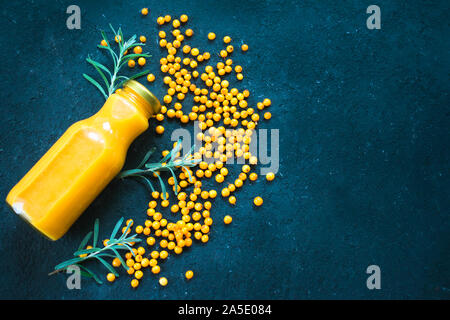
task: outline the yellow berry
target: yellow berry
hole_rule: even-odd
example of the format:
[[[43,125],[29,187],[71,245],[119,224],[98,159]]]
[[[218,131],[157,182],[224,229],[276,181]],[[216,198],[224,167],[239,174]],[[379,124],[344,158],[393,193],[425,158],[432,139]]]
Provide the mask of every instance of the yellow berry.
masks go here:
[[[144,57],[140,57],[138,60],[138,64],[141,66],[144,66],[146,62],[146,59]]]
[[[188,16],[185,14],[184,14],[180,16],[180,21],[184,23],[186,23],[188,20]]]
[[[139,285],[139,281],[137,279],[133,279],[131,282],[131,286],[134,288],[135,288]]]
[[[146,37],[144,36],[140,36],[139,39],[141,43],[145,43],[146,41]]]
[[[247,44],[243,44],[241,47],[241,50],[245,52],[246,51],[248,50],[248,45]]]
[[[157,274],[160,272],[160,267],[157,265],[156,265],[152,267],[152,273]]]
[[[143,272],[141,270],[137,270],[139,271],[136,271],[134,275],[137,280],[138,278],[138,280],[142,278],[143,276]]]
[[[133,52],[136,54],[141,54],[142,52],[142,47],[138,46],[137,46],[133,48]]]
[[[230,196],[229,199],[229,203],[234,205],[236,202],[236,197],[234,196]]]
[[[155,80],[155,76],[152,74],[148,74],[147,77],[147,81],[149,82],[153,82]]]
[[[209,33],[208,34],[208,39],[210,40],[214,40],[216,37],[215,33],[211,32]]]
[[[158,17],[157,20],[157,24],[159,25],[163,25],[165,23],[165,19],[162,17]]]
[[[148,8],[144,8],[141,10],[141,14],[144,16],[146,16],[148,13]]]
[[[128,61],[128,65],[131,69],[132,68],[135,66],[135,61],[131,59],[131,60]]]
[[[263,200],[262,198],[258,196],[259,197],[255,197],[254,200],[254,204],[257,206],[261,206],[263,204]]]
[[[158,125],[155,130],[156,130],[156,133],[161,134],[163,134],[165,129],[164,128],[162,125]]]
[[[108,45],[106,40],[102,39],[104,40],[101,40],[101,45],[106,47]]]
[[[167,278],[163,277],[162,276],[159,280],[159,284],[162,286],[166,286],[168,283],[168,282]]]
[[[228,215],[227,214],[224,218],[224,223],[226,224],[230,224],[232,221],[232,217]]]
[[[191,37],[194,33],[192,29],[188,29],[185,31],[185,35],[189,37]]]
[[[275,174],[271,172],[269,172],[268,174],[267,172],[266,179],[267,181],[271,181],[274,180],[275,176]]]
[[[227,36],[226,35],[223,39],[224,43],[227,44],[231,42],[231,37]]]
[[[121,263],[120,259],[116,257],[116,258],[113,259],[112,264],[114,267],[118,267],[122,264]]]
[[[186,270],[185,276],[188,280],[192,278],[194,274],[192,270],[188,270],[187,272]]]
[[[114,281],[116,277],[115,274],[111,273],[108,273],[107,275],[107,279],[109,282],[113,282]]]

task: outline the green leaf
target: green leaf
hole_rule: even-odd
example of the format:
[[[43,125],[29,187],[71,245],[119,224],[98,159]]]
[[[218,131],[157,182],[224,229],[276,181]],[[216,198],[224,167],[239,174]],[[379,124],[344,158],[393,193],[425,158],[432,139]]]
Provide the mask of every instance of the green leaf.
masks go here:
[[[67,260],[55,266],[55,270],[63,269],[68,266],[75,264],[85,259],[79,257],[77,258],[75,258]]]
[[[90,275],[98,284],[102,284],[103,283],[94,272],[82,265],[78,264],[79,267]]]
[[[117,250],[115,248],[111,248],[111,250],[115,253],[116,257],[120,260],[122,266],[127,272],[129,268],[126,264],[124,260]]]
[[[80,244],[78,248],[78,250],[80,250],[86,247],[87,244],[92,234],[92,231],[90,231],[83,239]]]
[[[98,248],[93,248],[89,249],[85,249],[79,250],[73,253],[74,256],[79,256],[83,254],[89,254],[91,253],[96,252],[100,249]]]
[[[94,231],[93,242],[92,246],[95,248],[97,246],[99,231],[99,221],[98,217],[95,221],[94,226]]]
[[[156,149],[156,147],[153,147],[153,148],[149,150],[146,154],[143,159],[137,167],[138,168],[140,168],[144,166],[144,165],[155,151]]]
[[[106,100],[108,97],[104,90],[99,83],[92,78],[86,74],[83,73],[83,77],[96,87],[97,87],[100,92],[102,93]]]
[[[87,60],[87,62],[98,68],[99,68],[103,70],[109,74],[111,77],[111,73],[108,68],[103,65],[102,64],[97,62],[93,60],[89,57],[85,59]]]
[[[101,262],[108,270],[116,276],[120,276],[119,275],[116,271],[113,266],[112,266],[103,259],[98,256],[95,256],[95,258]]]
[[[123,222],[124,218],[122,217],[116,224],[110,237],[110,239],[115,239],[115,237],[117,233]]]

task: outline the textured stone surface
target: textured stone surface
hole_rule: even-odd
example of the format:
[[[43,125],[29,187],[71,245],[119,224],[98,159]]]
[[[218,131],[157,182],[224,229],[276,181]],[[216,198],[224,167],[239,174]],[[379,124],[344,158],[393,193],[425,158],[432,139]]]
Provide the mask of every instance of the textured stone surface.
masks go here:
[[[448,1],[377,1],[382,11],[382,30],[372,32],[366,28],[366,7],[372,3],[360,1],[190,1],[116,1],[30,1],[3,3],[0,22],[2,47],[0,71],[1,100],[0,137],[0,195],[5,198],[9,190],[72,123],[93,114],[103,103],[102,97],[80,74],[95,72],[84,60],[88,54],[106,63],[96,46],[100,40],[99,30],[121,25],[127,36],[137,33],[146,35],[152,58],[149,67],[158,79],[147,87],[160,97],[165,90],[157,67],[161,52],[157,44],[156,16],[188,14],[195,34],[190,44],[212,51],[221,47],[221,40],[210,45],[206,39],[207,32],[214,31],[220,40],[226,34],[234,38],[235,44],[248,43],[251,49],[244,55],[238,52],[232,58],[245,67],[242,85],[252,91],[251,104],[266,96],[272,99],[273,120],[262,122],[262,128],[280,128],[280,172],[272,185],[261,180],[237,193],[238,203],[232,208],[218,198],[212,214],[216,221],[208,245],[195,245],[180,257],[171,257],[162,264],[162,274],[169,279],[169,285],[161,289],[155,277],[147,273],[138,290],[130,289],[128,274],[121,276],[114,285],[99,285],[83,279],[82,290],[68,291],[64,275],[46,276],[54,265],[67,257],[91,228],[96,217],[100,217],[102,235],[106,237],[120,216],[142,219],[149,198],[146,188],[134,181],[112,182],[60,241],[50,242],[34,232],[3,205],[0,238],[0,298],[89,299],[198,299],[217,299],[404,298],[450,298],[449,262],[449,82]],[[153,133],[154,125],[133,143],[125,165],[129,168],[136,164],[150,146],[169,147],[169,132],[176,127],[176,122],[168,122],[166,134],[156,137]],[[366,267],[372,264],[380,265],[382,272],[382,291],[369,291],[366,287]],[[82,12],[82,30],[67,30],[65,9],[71,4],[79,4]],[[250,201],[255,195],[262,195],[266,202],[255,211]],[[233,225],[224,226],[221,219],[228,211],[234,216]],[[187,284],[183,275],[187,269],[195,270],[195,277]],[[150,6],[150,15],[142,19],[138,10]]]

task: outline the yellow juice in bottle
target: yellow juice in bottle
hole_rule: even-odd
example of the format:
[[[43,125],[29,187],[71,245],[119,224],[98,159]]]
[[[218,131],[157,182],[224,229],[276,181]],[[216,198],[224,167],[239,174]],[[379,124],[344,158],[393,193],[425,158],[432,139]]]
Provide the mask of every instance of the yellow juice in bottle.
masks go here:
[[[160,103],[144,86],[134,80],[130,80],[125,84],[123,89],[109,97],[102,108],[94,115],[71,126],[17,184],[12,189],[7,196],[6,201],[16,213],[26,220],[38,230],[52,240],[56,240],[63,236],[70,227],[82,213],[107,185],[119,172],[123,166],[128,148],[134,139],[148,128],[148,119],[160,110]]]

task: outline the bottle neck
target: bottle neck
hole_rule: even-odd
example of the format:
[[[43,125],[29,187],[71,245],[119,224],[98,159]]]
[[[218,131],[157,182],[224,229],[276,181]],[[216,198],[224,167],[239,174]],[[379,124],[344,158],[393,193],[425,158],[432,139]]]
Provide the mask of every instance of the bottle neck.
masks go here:
[[[136,104],[137,107],[140,108],[147,119],[152,116],[156,115],[161,109],[161,105],[158,99],[144,86],[138,82],[134,80],[128,80],[124,85],[123,89],[119,91],[119,95],[121,92],[125,96],[131,101]]]
[[[136,107],[139,111],[141,113],[148,119],[152,116],[152,111],[150,103],[144,99],[137,93],[132,89],[126,86],[118,92],[115,94],[117,94],[131,101]]]

